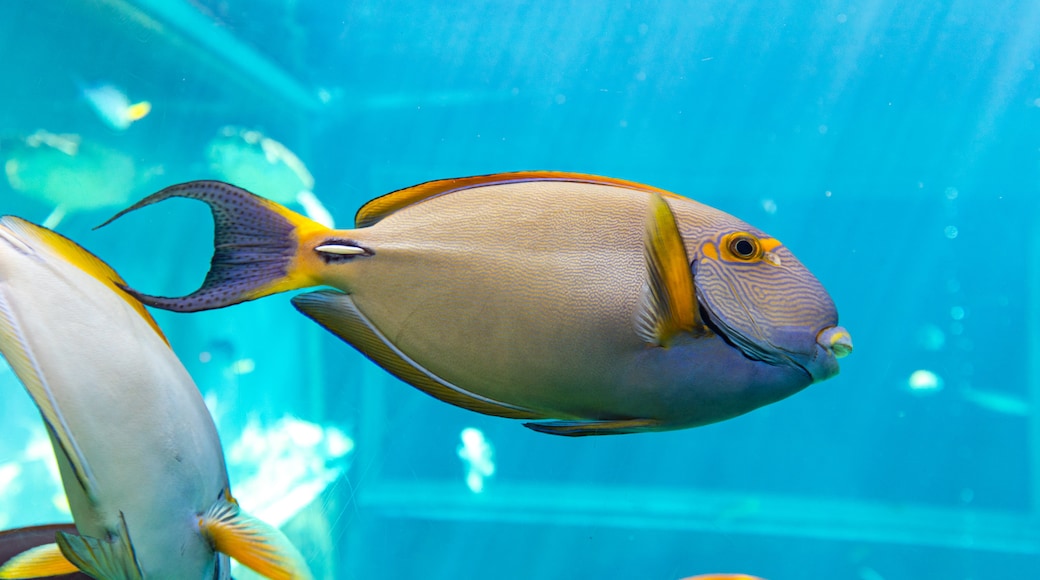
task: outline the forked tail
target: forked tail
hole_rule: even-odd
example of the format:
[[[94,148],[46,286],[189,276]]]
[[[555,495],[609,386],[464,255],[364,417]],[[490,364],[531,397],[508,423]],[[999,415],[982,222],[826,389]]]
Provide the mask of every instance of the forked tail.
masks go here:
[[[127,213],[175,197],[194,199],[205,202],[211,209],[214,220],[214,252],[209,270],[201,287],[189,295],[181,297],[162,297],[145,294],[130,288],[125,289],[146,305],[178,312],[192,312],[219,308],[290,290],[318,284],[315,276],[319,261],[301,252],[301,244],[315,236],[328,234],[331,230],[278,204],[235,186],[217,181],[193,181],[172,186],[151,195],[115,215],[99,227],[103,227]]]

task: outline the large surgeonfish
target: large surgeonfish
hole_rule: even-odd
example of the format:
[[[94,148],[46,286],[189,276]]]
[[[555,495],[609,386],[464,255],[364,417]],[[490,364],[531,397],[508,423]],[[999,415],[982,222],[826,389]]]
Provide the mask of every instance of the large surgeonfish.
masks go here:
[[[539,432],[577,436],[677,429],[725,420],[779,400],[838,372],[837,358],[852,351],[850,335],[838,325],[835,305],[819,282],[780,241],[723,212],[652,186],[596,176],[553,172],[523,172],[433,181],[379,197],[360,208],[352,230],[332,230],[233,185],[209,181],[178,184],[146,198],[115,216],[173,197],[197,198],[210,205],[216,220],[214,257],[202,288],[183,298],[162,298],[131,291],[146,304],[179,312],[217,308],[292,289],[321,285],[336,288],[295,296],[293,305],[399,378],[444,401],[485,414],[538,421],[524,424]]]
[[[24,552],[0,567],[0,578],[24,578],[82,571],[98,579],[229,579],[229,556],[271,578],[310,577],[299,554],[279,531],[244,513],[231,496],[218,432],[196,387],[144,306],[120,289],[124,282],[117,274],[91,254],[58,234],[8,215],[0,219],[0,350],[33,398],[48,428],[78,534],[58,532],[50,544]]]

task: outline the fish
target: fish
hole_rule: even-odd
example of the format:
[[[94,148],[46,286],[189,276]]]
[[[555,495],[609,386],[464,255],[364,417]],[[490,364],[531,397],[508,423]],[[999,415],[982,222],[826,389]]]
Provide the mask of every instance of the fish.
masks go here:
[[[994,389],[978,389],[968,386],[961,388],[961,395],[964,400],[987,410],[1006,415],[1022,417],[1029,417],[1031,413],[1031,404],[1024,397]]]
[[[148,101],[140,101],[133,104],[122,90],[109,83],[101,83],[87,86],[81,86],[81,92],[88,103],[102,121],[111,128],[121,131],[128,129],[132,123],[139,121],[148,115],[152,109],[152,104]]]
[[[729,419],[784,398],[838,373],[838,359],[852,351],[851,335],[838,322],[836,306],[821,284],[780,241],[724,212],[653,186],[600,176],[557,172],[521,172],[432,181],[375,198],[357,211],[354,229],[332,230],[242,188],[216,181],[197,181],[170,186],[121,211],[108,221],[170,198],[188,198],[208,203],[215,219],[215,251],[203,286],[185,297],[163,297],[127,289],[146,305],[184,313],[219,308],[277,293],[316,286],[332,287],[292,297],[293,306],[398,378],[443,401],[483,414],[526,420],[525,426],[541,433],[569,436],[621,434],[695,427]]]
[[[0,567],[13,557],[28,550],[54,542],[57,533],[76,534],[75,524],[51,524],[26,527],[8,530],[0,531]],[[90,577],[80,572],[74,572],[57,576],[50,576],[58,580],[89,580]]]
[[[21,139],[15,140],[2,149],[5,175],[12,189],[51,208],[51,214],[42,222],[45,227],[56,228],[69,213],[122,206],[130,202],[135,187],[150,176],[154,169],[140,171],[131,156],[121,151],[84,139],[78,134],[53,133],[45,130],[39,130]]]
[[[126,281],[95,256],[59,234],[13,216],[0,217],[0,350],[36,404],[48,430],[77,533],[57,532],[54,542],[19,554],[0,568],[0,578],[22,578],[80,571],[99,579],[150,578],[229,578],[229,556],[270,578],[310,578],[304,559],[279,530],[245,513],[231,494],[221,442],[200,393],[146,308],[120,288]]]
[[[743,574],[707,574],[703,575],[698,575],[684,578],[681,580],[766,580],[756,576],[754,576]]]
[[[224,126],[206,148],[206,156],[213,171],[223,179],[237,184],[277,203],[301,208],[306,216],[328,227],[334,227],[333,217],[314,193],[315,179],[301,159],[286,146],[256,130],[233,126]]]

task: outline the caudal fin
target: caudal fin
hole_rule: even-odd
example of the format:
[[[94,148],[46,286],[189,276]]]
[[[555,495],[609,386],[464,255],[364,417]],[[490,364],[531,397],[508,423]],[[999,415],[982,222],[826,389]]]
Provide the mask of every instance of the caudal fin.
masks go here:
[[[149,295],[127,288],[128,292],[147,305],[172,311],[191,312],[220,308],[281,292],[316,285],[314,264],[299,255],[302,241],[329,231],[326,227],[271,201],[229,184],[217,181],[193,181],[172,186],[149,196],[115,215],[99,227],[103,227],[125,214],[170,198],[180,197],[204,201],[211,209],[214,220],[214,251],[209,272],[200,288],[185,297],[162,297]]]

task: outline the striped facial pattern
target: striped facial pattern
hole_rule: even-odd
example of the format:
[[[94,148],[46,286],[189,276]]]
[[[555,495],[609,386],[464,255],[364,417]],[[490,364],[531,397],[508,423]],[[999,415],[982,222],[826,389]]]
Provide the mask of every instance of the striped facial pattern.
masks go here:
[[[817,279],[779,241],[760,232],[749,229],[724,232],[701,244],[694,260],[696,292],[710,324],[727,340],[739,348],[750,358],[780,365],[796,365],[815,375],[809,368],[818,354],[817,337],[823,330],[837,326],[837,313],[833,301]]]

